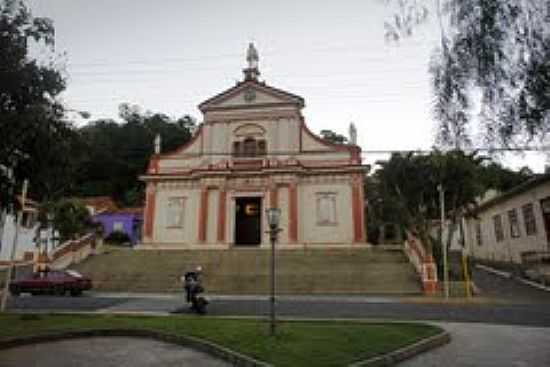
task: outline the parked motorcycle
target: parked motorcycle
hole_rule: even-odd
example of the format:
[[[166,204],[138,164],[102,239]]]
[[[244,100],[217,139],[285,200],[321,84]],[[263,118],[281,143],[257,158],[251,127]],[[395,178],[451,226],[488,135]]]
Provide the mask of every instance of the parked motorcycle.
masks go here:
[[[201,277],[202,267],[197,267],[196,271],[186,272],[184,276],[184,286],[186,293],[186,300],[190,305],[190,309],[198,314],[205,314],[208,303],[209,303],[205,297],[200,295],[204,292],[204,287],[202,286]]]

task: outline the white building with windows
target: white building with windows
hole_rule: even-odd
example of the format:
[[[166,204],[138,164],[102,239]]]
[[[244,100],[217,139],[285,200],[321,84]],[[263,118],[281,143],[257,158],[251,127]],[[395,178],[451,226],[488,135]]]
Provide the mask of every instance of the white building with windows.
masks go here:
[[[466,236],[470,254],[477,258],[495,261],[521,263],[521,254],[535,251],[539,252],[550,251],[550,175],[541,175],[526,182],[516,187],[511,190],[482,203],[477,210],[477,218],[468,218]]]
[[[32,260],[37,247],[36,243],[39,236],[38,209],[38,204],[31,200],[27,199],[24,208],[20,209],[21,201],[18,197],[18,202],[19,206],[16,208],[22,216],[20,225],[18,229],[17,238],[16,251],[14,255],[14,260],[19,261]],[[13,245],[16,233],[17,221],[16,216],[12,213],[0,213],[0,266],[9,264],[11,260]]]
[[[142,248],[226,249],[237,246],[269,247],[265,209],[272,207],[280,208],[282,213],[279,246],[288,248],[350,246],[366,245],[366,233],[364,215],[364,179],[369,167],[362,164],[360,150],[353,135],[350,144],[332,144],[318,137],[307,128],[302,111],[305,102],[302,97],[273,87],[259,80],[258,56],[254,46],[250,45],[247,56],[248,66],[244,71],[244,80],[198,105],[204,120],[190,142],[171,153],[152,155],[147,172],[141,178],[146,184],[146,200]]]

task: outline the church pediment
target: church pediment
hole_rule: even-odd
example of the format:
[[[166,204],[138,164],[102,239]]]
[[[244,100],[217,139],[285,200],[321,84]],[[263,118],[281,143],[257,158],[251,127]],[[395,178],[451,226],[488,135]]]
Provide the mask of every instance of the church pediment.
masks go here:
[[[282,105],[294,105],[299,108],[304,107],[304,101],[302,97],[289,93],[279,89],[268,86],[263,83],[253,80],[248,80],[240,83],[236,86],[225,91],[207,100],[199,105],[199,109],[203,112],[211,110],[217,110],[256,107],[268,107]]]

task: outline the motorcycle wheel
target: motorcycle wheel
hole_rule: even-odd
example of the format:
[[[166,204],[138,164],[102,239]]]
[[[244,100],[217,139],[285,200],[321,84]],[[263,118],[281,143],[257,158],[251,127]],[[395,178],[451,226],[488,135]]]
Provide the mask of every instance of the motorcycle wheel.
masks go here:
[[[196,312],[201,315],[207,314],[206,313],[207,302],[208,303],[204,298],[200,297],[199,297],[196,302],[195,307]]]

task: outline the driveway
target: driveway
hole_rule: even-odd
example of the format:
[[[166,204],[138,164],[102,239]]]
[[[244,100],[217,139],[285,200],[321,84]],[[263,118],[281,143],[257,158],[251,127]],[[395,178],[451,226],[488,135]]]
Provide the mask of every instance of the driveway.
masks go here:
[[[550,305],[550,292],[535,288],[525,284],[514,278],[506,278],[486,271],[478,268],[474,268],[473,273],[473,278],[477,286],[482,292],[482,296],[493,298],[516,303],[530,304],[539,303],[546,303]]]
[[[409,367],[475,367],[479,366],[488,367],[541,367],[550,366],[550,328],[498,325],[474,323],[436,323],[451,333],[451,343],[430,352],[422,354],[400,364],[398,366]]]
[[[106,367],[118,367],[122,366],[143,367],[161,366],[166,367],[186,366],[201,367],[219,367],[231,365],[225,362],[204,353],[176,345],[145,338],[107,337],[94,337],[44,343],[12,348],[5,350],[0,350],[0,367],[18,367],[22,366],[49,367],[95,367],[99,366]]]

